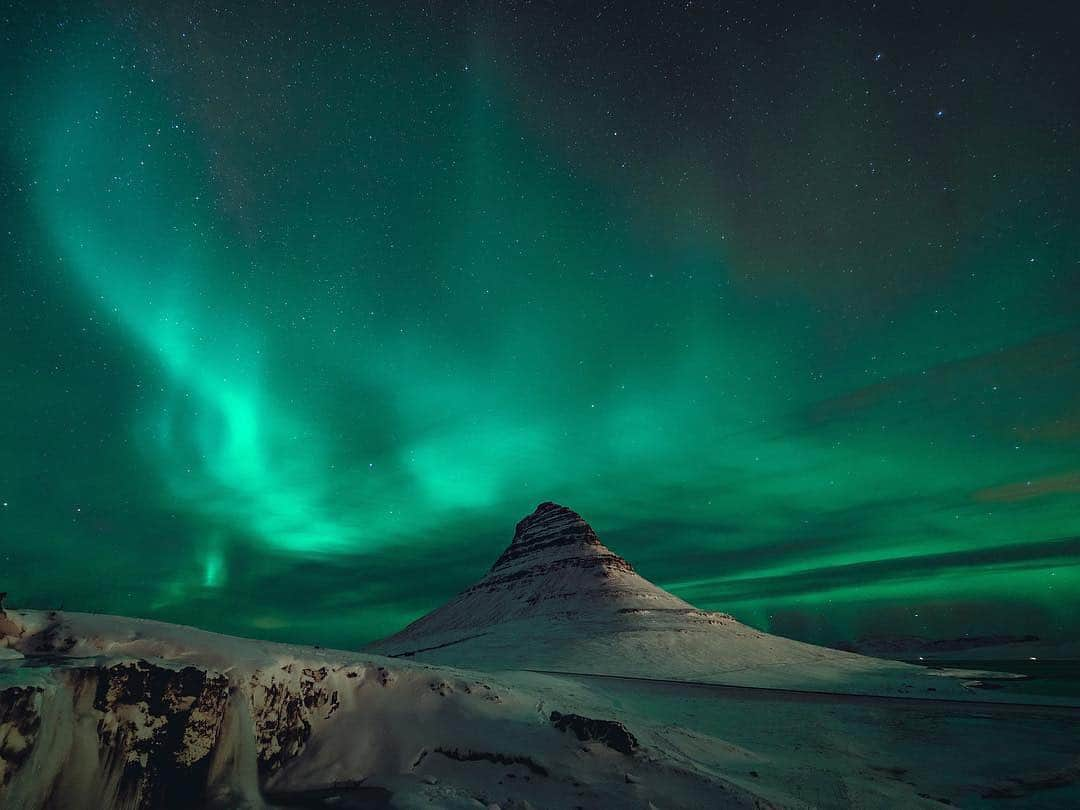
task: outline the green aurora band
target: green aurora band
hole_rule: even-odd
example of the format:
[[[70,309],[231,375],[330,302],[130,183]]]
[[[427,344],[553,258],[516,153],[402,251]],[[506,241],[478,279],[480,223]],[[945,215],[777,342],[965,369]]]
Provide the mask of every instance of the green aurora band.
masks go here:
[[[4,73],[20,79],[3,103],[5,244],[0,289],[4,383],[0,411],[0,583],[15,604],[134,614],[249,635],[351,646],[396,629],[477,578],[508,541],[515,521],[544,499],[570,504],[647,577],[700,606],[815,642],[874,632],[1030,632],[1067,639],[1080,624],[1080,196],[1069,154],[1080,154],[1076,130],[1051,129],[1053,92],[1025,100],[1040,126],[1021,127],[976,80],[949,108],[967,115],[966,131],[926,110],[894,112],[889,81],[841,61],[805,86],[794,146],[777,133],[790,101],[763,76],[753,90],[773,112],[725,130],[757,192],[747,195],[716,150],[686,134],[659,138],[644,112],[618,100],[615,80],[597,81],[611,100],[604,115],[509,46],[518,31],[378,13],[347,36],[312,19],[264,20],[243,38],[237,17],[157,25],[104,8],[81,18],[41,9],[9,20]],[[833,89],[868,88],[857,114],[832,99]],[[927,130],[908,151],[896,148],[912,116]],[[660,108],[665,88],[641,89]],[[858,127],[868,111],[881,128]]]

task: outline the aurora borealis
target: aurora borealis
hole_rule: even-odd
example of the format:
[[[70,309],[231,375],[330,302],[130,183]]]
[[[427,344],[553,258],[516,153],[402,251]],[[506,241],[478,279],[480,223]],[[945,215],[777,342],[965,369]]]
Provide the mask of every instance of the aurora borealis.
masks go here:
[[[753,5],[459,4],[129,4],[21,3],[3,13],[0,288],[0,587],[16,605],[139,615],[245,635],[355,647],[437,606],[481,575],[509,541],[516,521],[546,499],[570,505],[646,577],[698,605],[804,640],[827,642],[868,633],[1030,633],[1071,640],[1080,621],[1080,103],[1068,13],[1037,15],[979,4],[912,11],[829,4],[763,12]]]

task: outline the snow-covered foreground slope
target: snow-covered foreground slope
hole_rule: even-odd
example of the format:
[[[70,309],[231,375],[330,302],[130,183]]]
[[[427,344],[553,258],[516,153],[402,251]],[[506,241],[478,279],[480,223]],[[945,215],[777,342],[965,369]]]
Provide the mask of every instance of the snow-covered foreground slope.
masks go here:
[[[488,675],[369,655],[230,638],[184,627],[115,617],[7,611],[0,647],[0,808],[268,808],[279,807],[514,808],[941,807],[944,801],[966,807],[1000,807],[1002,798],[1020,799],[1009,806],[1080,807],[1080,740],[1074,732],[1080,713],[1063,708],[901,700],[506,671]]]
[[[8,611],[5,619],[18,629],[0,640],[9,651],[0,664],[0,806],[7,808],[255,808],[269,806],[402,807],[649,807],[697,807],[704,801],[720,807],[764,807],[753,792],[691,763],[674,760],[613,719],[589,716],[589,701],[568,699],[559,683],[540,680],[526,687],[511,677],[495,677],[354,653],[248,641],[155,622],[91,615]]]
[[[528,669],[698,681],[762,687],[873,694],[971,698],[974,692],[962,680],[914,666],[802,643],[755,630],[722,613],[702,611],[640,577],[629,563],[603,546],[593,529],[574,510],[545,502],[519,523],[512,542],[484,578],[442,607],[416,621],[397,634],[368,646],[369,651],[390,656],[479,669]]]

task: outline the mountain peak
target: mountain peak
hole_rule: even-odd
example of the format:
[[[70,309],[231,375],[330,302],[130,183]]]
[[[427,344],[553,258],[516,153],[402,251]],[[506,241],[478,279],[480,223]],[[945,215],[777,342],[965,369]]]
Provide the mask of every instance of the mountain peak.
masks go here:
[[[491,570],[491,575],[513,563],[527,559],[538,562],[543,557],[550,563],[554,555],[564,557],[579,552],[591,557],[606,555],[629,569],[629,564],[606,549],[593,529],[579,514],[567,507],[549,501],[540,504],[533,512],[518,522],[512,542],[497,559]]]
[[[537,506],[535,510],[517,523],[512,544],[528,543],[534,540],[537,535],[553,524],[569,522],[583,526],[591,533],[592,530],[580,515],[567,507],[549,501],[545,501]]]
[[[414,649],[418,639],[428,639],[433,646],[457,642],[467,633],[511,621],[576,622],[615,617],[626,618],[631,611],[643,609],[692,610],[691,606],[640,577],[627,561],[607,548],[581,515],[567,507],[548,501],[517,523],[513,538],[486,575],[449,603],[414,622],[399,633],[379,643],[382,649]]]

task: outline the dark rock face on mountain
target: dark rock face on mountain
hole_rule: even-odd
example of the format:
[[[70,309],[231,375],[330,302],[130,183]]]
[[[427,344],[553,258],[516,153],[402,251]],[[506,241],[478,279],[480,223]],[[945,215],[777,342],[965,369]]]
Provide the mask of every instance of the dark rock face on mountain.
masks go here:
[[[630,755],[638,746],[637,738],[620,722],[611,720],[602,720],[585,717],[575,714],[564,714],[557,711],[552,711],[549,719],[553,726],[561,731],[571,730],[581,741],[595,740],[619,752]]]
[[[251,706],[257,742],[256,747],[259,771],[265,775],[279,770],[303,751],[311,736],[316,716],[327,721],[340,707],[339,692],[327,682],[328,668],[298,668],[290,663],[278,673],[256,673],[250,680]]]
[[[512,543],[495,562],[487,579],[489,585],[498,584],[500,579],[525,577],[563,567],[594,568],[601,572],[611,570],[633,572],[632,566],[628,562],[604,547],[592,527],[576,512],[551,502],[546,502],[539,505],[533,513],[518,522]]]
[[[41,721],[39,710],[40,704],[41,689],[37,687],[25,687],[16,686],[0,690],[0,788],[7,786],[26,761],[33,749],[39,732]]]
[[[141,660],[104,667],[89,666],[58,669],[56,688],[14,686],[0,691],[0,788],[9,785],[22,767],[42,768],[41,762],[30,763],[38,747],[67,752],[63,757],[67,765],[48,775],[49,794],[112,796],[116,805],[131,808],[186,808],[204,805],[213,753],[219,741],[229,690],[227,678],[195,667],[169,668]],[[63,729],[60,718],[87,718]]]
[[[123,766],[116,775],[118,796],[129,806],[141,808],[188,807],[202,801],[210,766],[210,756],[217,744],[230,687],[225,677],[192,667],[175,670],[140,661],[101,669],[74,670],[74,677],[94,687],[93,709],[101,715],[96,728],[105,762]]]

